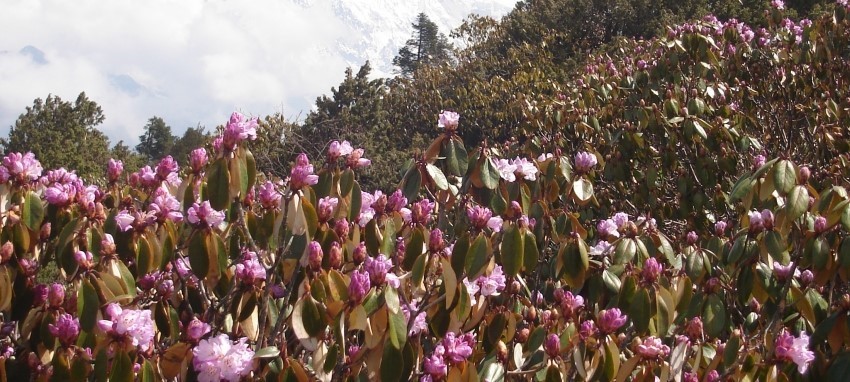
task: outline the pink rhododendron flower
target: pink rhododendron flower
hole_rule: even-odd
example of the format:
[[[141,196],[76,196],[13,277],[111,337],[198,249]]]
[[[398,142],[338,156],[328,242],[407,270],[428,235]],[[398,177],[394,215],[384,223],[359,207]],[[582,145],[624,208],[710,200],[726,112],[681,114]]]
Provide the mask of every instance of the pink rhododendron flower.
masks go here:
[[[48,325],[50,333],[59,340],[63,347],[68,347],[74,345],[80,332],[79,320],[67,313],[63,313],[57,317],[55,323]]]
[[[306,186],[315,185],[318,181],[318,175],[312,174],[314,170],[307,157],[303,152],[296,157],[296,164],[291,170],[289,184],[291,189],[298,190]]]
[[[627,316],[622,314],[618,308],[614,308],[607,310],[603,310],[599,312],[598,321],[598,326],[601,331],[607,335],[616,331],[625,324],[627,320]]]
[[[517,169],[515,164],[510,161],[506,159],[499,159],[494,162],[496,168],[498,171],[501,178],[508,182],[514,182],[516,179],[516,174]]]
[[[203,382],[218,382],[223,381],[236,382],[249,375],[253,370],[253,363],[254,351],[248,346],[246,338],[242,338],[234,344],[225,333],[200,341],[193,351],[193,365],[198,374],[198,381]]]
[[[438,123],[438,127],[444,128],[448,130],[453,130],[457,129],[459,122],[459,114],[455,112],[449,111],[442,111],[439,116]]]
[[[641,357],[648,359],[664,358],[669,354],[670,348],[662,342],[659,338],[652,336],[644,339],[641,345],[638,345],[637,352]]]
[[[117,182],[120,178],[124,170],[123,166],[123,162],[119,160],[115,160],[110,158],[108,162],[107,169],[107,177],[110,183]]]
[[[98,321],[98,326],[103,330],[113,336],[122,337],[134,346],[138,346],[143,351],[147,350],[151,345],[154,338],[154,324],[150,310],[140,310],[122,309],[118,304],[112,303],[107,306],[106,311],[111,320],[102,320]]]
[[[208,200],[200,204],[193,202],[193,206],[188,209],[187,216],[188,214],[187,220],[193,225],[201,227],[216,227],[224,221],[225,214],[221,211],[217,211],[213,209]]]
[[[328,157],[329,161],[333,161],[342,156],[346,156],[352,153],[354,149],[348,141],[341,142],[334,140],[329,144],[328,153]]]
[[[233,112],[222,134],[222,139],[221,144],[223,148],[229,151],[235,150],[237,145],[243,141],[256,139],[257,135],[258,120],[256,117],[246,120],[242,114],[237,112]]]
[[[516,169],[516,173],[522,175],[525,180],[534,181],[536,180],[536,176],[538,172],[538,169],[534,163],[530,161],[525,158],[520,158],[518,157],[513,160],[512,164]]]
[[[587,152],[580,152],[575,155],[575,165],[578,172],[583,174],[588,172],[592,170],[592,168],[596,166],[598,162],[596,157],[594,154]]]
[[[369,273],[371,284],[379,287],[385,283],[387,274],[393,266],[392,261],[383,254],[379,254],[377,257],[367,257],[364,262],[364,269]]]
[[[810,338],[805,332],[801,333],[799,337],[794,337],[784,329],[776,339],[775,350],[774,350],[776,357],[782,360],[794,362],[798,366],[798,370],[801,374],[805,374],[810,364],[815,358],[814,352],[809,349]]]
[[[31,152],[24,154],[15,152],[7,154],[3,159],[3,165],[0,169],[0,182],[4,182],[10,179],[21,184],[38,180],[42,173],[43,169],[40,163]]]
[[[266,181],[263,185],[259,187],[259,201],[262,207],[269,210],[278,208],[279,207],[282,196],[275,187],[274,183],[270,181]]]
[[[205,148],[201,147],[192,151],[189,157],[189,166],[193,174],[199,174],[203,171],[209,160],[207,152]]]

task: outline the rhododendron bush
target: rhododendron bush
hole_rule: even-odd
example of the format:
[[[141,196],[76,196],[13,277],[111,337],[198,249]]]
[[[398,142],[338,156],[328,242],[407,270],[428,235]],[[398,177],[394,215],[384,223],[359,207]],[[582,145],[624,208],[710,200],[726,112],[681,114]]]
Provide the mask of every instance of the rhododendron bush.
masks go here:
[[[560,142],[542,135],[522,143],[466,147],[458,133],[463,115],[444,110],[434,125],[440,136],[400,168],[403,176],[397,190],[362,190],[357,179],[373,155],[346,142],[329,142],[323,159],[297,155],[286,174],[259,174],[248,143],[257,137],[257,121],[234,113],[213,144],[193,151],[182,169],[171,156],[135,172],[110,159],[102,184],[96,185],[64,169],[44,170],[32,154],[10,153],[0,165],[0,219],[0,380],[316,380],[653,380],[676,381],[850,379],[850,293],[850,207],[846,167],[818,168],[790,153],[740,152],[727,167],[735,170],[717,174],[709,201],[684,208],[643,204],[656,188],[643,182],[613,182],[611,173],[644,160],[638,133],[627,129],[628,141],[595,146],[589,141]],[[678,143],[686,151],[710,139],[733,139],[733,129],[705,131],[708,123],[696,116],[709,106],[701,99],[684,111],[672,106],[646,127],[682,128],[688,140]],[[635,200],[606,197],[636,187]],[[44,284],[42,275],[55,266],[57,278]],[[790,27],[781,43],[794,45],[795,31]],[[642,153],[612,158],[608,149]]]

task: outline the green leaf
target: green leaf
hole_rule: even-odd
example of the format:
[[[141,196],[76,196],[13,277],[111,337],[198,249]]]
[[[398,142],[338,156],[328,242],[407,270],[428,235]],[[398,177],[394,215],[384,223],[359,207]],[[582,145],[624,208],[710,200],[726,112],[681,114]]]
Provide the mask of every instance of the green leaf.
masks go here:
[[[461,275],[464,269],[466,264],[466,260],[470,246],[469,239],[470,239],[468,234],[463,234],[456,242],[452,249],[451,262],[452,268],[457,275]]]
[[[497,168],[493,162],[491,158],[488,157],[483,160],[483,162],[480,173],[482,182],[485,188],[490,189],[494,189],[498,186],[500,177],[499,172]]]
[[[380,376],[382,381],[397,381],[401,378],[404,367],[404,361],[402,353],[399,349],[392,346],[386,346],[385,344],[383,351],[383,355],[381,359]]]
[[[97,320],[97,315],[100,309],[100,301],[97,292],[92,284],[87,279],[83,279],[78,293],[77,302],[77,310],[79,313],[80,329],[84,331],[91,332],[93,331]]]
[[[533,272],[536,268],[538,264],[539,258],[539,252],[534,234],[530,231],[526,231],[523,245],[524,251],[523,259],[524,265],[524,269],[528,272]]]
[[[629,312],[636,330],[640,334],[646,334],[648,330],[650,318],[652,317],[653,313],[650,297],[647,288],[639,288],[632,300]]]
[[[301,312],[300,316],[304,328],[310,337],[316,337],[323,332],[326,326],[315,300],[308,293],[303,299],[303,303],[301,306]]]
[[[418,197],[421,186],[422,180],[420,172],[418,167],[412,166],[404,178],[401,188],[404,195],[407,199],[413,200]]]
[[[719,296],[714,294],[708,296],[703,313],[702,319],[705,324],[705,332],[710,337],[719,337],[722,333],[725,327],[726,321],[726,312],[725,305]]]
[[[383,240],[381,245],[380,250],[387,258],[392,258],[393,254],[395,250],[396,242],[396,228],[394,223],[392,219],[387,219],[384,223]]]
[[[339,182],[340,197],[344,197],[348,196],[351,191],[352,191],[355,180],[355,178],[353,170],[349,168],[342,172]]]
[[[835,381],[845,381],[850,380],[850,352],[843,352],[833,361],[827,372],[827,376],[826,380]]]
[[[500,247],[500,256],[504,272],[510,276],[516,276],[520,271],[523,265],[524,250],[523,235],[519,228],[513,224],[509,224],[503,231]]]
[[[149,360],[145,360],[140,371],[139,381],[144,382],[153,382],[157,379],[152,365]]]
[[[434,165],[429,163],[430,164],[426,164],[426,171],[428,172],[429,176],[434,182],[437,187],[442,190],[448,189],[448,182],[446,177],[440,169]]]
[[[280,350],[275,346],[269,346],[261,349],[255,352],[254,357],[255,359],[274,358],[280,354]]]
[[[562,264],[562,271],[565,282],[573,289],[579,289],[583,287],[586,278],[586,274],[589,267],[589,257],[588,259],[586,248],[576,241],[571,241],[561,246],[559,254]]]
[[[418,259],[423,253],[425,239],[424,228],[418,227],[413,230],[408,243],[406,245],[404,259],[402,264],[402,268],[407,271],[411,270]]]
[[[592,183],[588,180],[583,177],[578,179],[573,182],[573,191],[576,197],[580,203],[585,203],[589,201],[593,196],[594,192]]]
[[[775,164],[773,175],[776,188],[782,195],[784,195],[791,191],[793,187],[797,184],[796,170],[793,163],[788,160],[781,160]]]
[[[733,187],[730,193],[729,198],[729,202],[734,203],[741,200],[750,193],[755,183],[755,180],[748,176],[745,176],[738,180],[738,181]]]
[[[462,141],[457,138],[452,138],[446,142],[443,148],[442,156],[445,157],[446,167],[449,173],[456,176],[462,176],[467,172],[468,166],[468,154]]]
[[[31,230],[37,232],[40,230],[40,226],[45,214],[44,207],[40,198],[34,191],[28,191],[25,197],[21,212],[21,221]]]
[[[634,258],[637,251],[637,246],[634,239],[626,237],[619,240],[614,250],[613,264],[625,264],[631,262]]]
[[[207,246],[207,241],[204,232],[198,231],[191,237],[188,247],[188,254],[190,265],[194,274],[200,279],[204,279],[209,274],[210,266],[209,248]]]
[[[206,185],[207,196],[212,208],[216,210],[224,210],[229,207],[230,193],[229,184],[230,186],[230,176],[225,158],[219,158],[209,166]]]
[[[801,185],[797,185],[791,191],[786,202],[787,218],[792,221],[800,217],[808,208],[810,198],[807,189]]]
[[[400,309],[393,313],[388,308],[389,338],[389,344],[397,350],[401,350],[405,345],[407,338],[407,323],[404,314]],[[388,290],[393,288],[387,288]]]
[[[489,242],[486,236],[479,234],[470,247],[466,257],[465,269],[468,279],[474,279],[480,276],[488,262],[489,248]]]
[[[357,182],[354,182],[350,198],[350,210],[348,216],[348,221],[356,222],[361,210],[362,204],[362,193],[361,188]]]
[[[129,353],[125,352],[118,352],[113,360],[109,380],[111,382],[132,382],[134,378],[133,364],[129,357]]]

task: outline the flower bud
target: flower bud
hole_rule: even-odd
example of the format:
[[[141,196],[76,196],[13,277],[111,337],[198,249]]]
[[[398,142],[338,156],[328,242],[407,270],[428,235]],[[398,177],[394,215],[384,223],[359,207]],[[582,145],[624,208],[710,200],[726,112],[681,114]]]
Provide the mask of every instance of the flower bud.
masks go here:
[[[109,159],[107,169],[107,178],[110,183],[114,183],[118,181],[123,172],[123,162],[119,160]]]
[[[343,260],[343,252],[341,247],[338,242],[334,241],[330,249],[328,256],[328,263],[330,268],[334,269],[338,269],[341,267]]]
[[[281,284],[274,284],[270,286],[269,285],[271,295],[274,299],[278,299],[284,297],[286,292],[286,291],[285,287]]]
[[[434,228],[436,229],[431,230],[429,237],[429,250],[433,253],[439,253],[444,249],[445,245],[443,238],[442,231],[438,228]]]
[[[195,317],[191,320],[187,326],[186,331],[187,336],[190,341],[195,342],[199,341],[203,336],[210,332],[211,326]]]
[[[322,265],[323,255],[323,251],[320,244],[315,241],[311,241],[308,247],[308,262],[309,266],[312,270],[317,271],[321,269]]]
[[[655,282],[663,271],[663,266],[654,258],[648,258],[645,262],[641,274],[642,282],[647,285],[655,283]]]
[[[765,209],[761,211],[762,223],[764,229],[769,231],[773,229],[774,227],[774,214],[769,209]]]
[[[140,278],[137,284],[139,288],[143,291],[149,291],[155,287],[157,278],[155,273],[148,273]]]
[[[721,220],[715,223],[714,228],[715,235],[719,237],[723,237],[725,235],[725,231],[727,227],[727,223],[726,222]]]
[[[350,229],[350,225],[346,218],[342,218],[335,221],[334,226],[334,230],[340,240],[346,240],[348,237]]]
[[[371,288],[370,277],[368,273],[364,271],[355,271],[351,273],[349,287],[349,295],[350,301],[354,304],[359,304],[367,294]]]
[[[359,265],[364,262],[367,256],[367,252],[365,242],[361,242],[358,246],[354,248],[352,255],[352,261],[356,264],[354,265]]]
[[[208,162],[208,156],[205,148],[200,148],[193,150],[190,154],[189,162],[192,173],[197,174],[201,173],[204,169]]]
[[[700,317],[697,316],[690,320],[687,325],[686,330],[687,335],[694,341],[702,339],[703,335],[703,323]]]
[[[800,281],[803,287],[807,287],[807,286],[811,285],[814,280],[814,276],[811,270],[806,269],[801,273],[800,277]]]
[[[62,284],[54,283],[49,287],[48,291],[47,300],[50,307],[57,308],[63,305],[65,294],[65,288]]]
[[[38,307],[42,305],[47,301],[48,297],[48,286],[43,284],[37,284],[33,289],[33,306]]]
[[[811,172],[810,168],[806,166],[802,166],[799,170],[799,184],[806,184],[811,176]]]
[[[4,263],[10,260],[11,258],[14,254],[14,248],[13,244],[9,241],[6,241],[0,248],[0,264]]]
[[[40,241],[44,242],[49,240],[52,230],[52,224],[49,222],[45,222],[41,227],[39,233],[39,237]]]
[[[526,327],[521,329],[516,332],[515,338],[516,342],[521,344],[526,342],[529,338],[530,332],[529,328]]]
[[[824,216],[819,216],[815,218],[814,223],[814,229],[816,234],[820,234],[824,233],[827,229],[827,220]]]
[[[560,354],[561,347],[559,335],[552,333],[546,337],[544,344],[544,348],[547,355],[551,358],[557,358]]]
[[[698,234],[694,231],[691,231],[687,233],[686,240],[688,245],[692,246],[696,244],[699,238]]]
[[[499,340],[496,345],[497,353],[496,351],[497,357],[497,358],[501,363],[507,362],[508,351],[507,346],[502,340]]]

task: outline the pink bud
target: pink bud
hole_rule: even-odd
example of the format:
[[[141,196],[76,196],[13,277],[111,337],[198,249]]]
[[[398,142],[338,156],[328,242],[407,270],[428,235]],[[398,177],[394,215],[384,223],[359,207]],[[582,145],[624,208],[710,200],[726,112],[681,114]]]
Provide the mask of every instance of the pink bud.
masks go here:
[[[430,232],[429,239],[429,250],[433,253],[437,253],[441,252],[444,248],[445,244],[441,230],[439,228],[435,228]]]
[[[50,306],[54,308],[60,307],[63,304],[65,296],[65,288],[62,284],[54,283],[49,287],[47,299]]]
[[[341,240],[345,241],[348,237],[350,229],[350,225],[347,219],[343,218],[335,221],[334,230],[337,235]]]
[[[334,269],[338,269],[341,267],[343,259],[343,254],[341,246],[338,242],[334,241],[330,249],[329,253],[328,262],[330,267]]]
[[[367,252],[365,242],[360,242],[360,244],[353,250],[352,257],[353,262],[358,265],[364,262],[367,256]]]
[[[821,234],[825,232],[827,229],[827,220],[824,216],[819,216],[815,218],[814,225],[814,229],[817,234]]]
[[[320,243],[312,240],[308,246],[308,260],[310,268],[316,271],[320,270],[322,266],[323,255],[323,251]]]
[[[694,231],[690,231],[687,235],[687,244],[692,246],[696,244],[699,238],[698,234]]]
[[[14,254],[14,248],[13,244],[9,241],[6,241],[0,248],[0,264],[4,263],[10,260],[11,258]]]
[[[557,334],[551,333],[547,337],[544,343],[544,348],[547,355],[551,358],[555,358],[559,356],[561,348],[560,343],[560,339]]]

